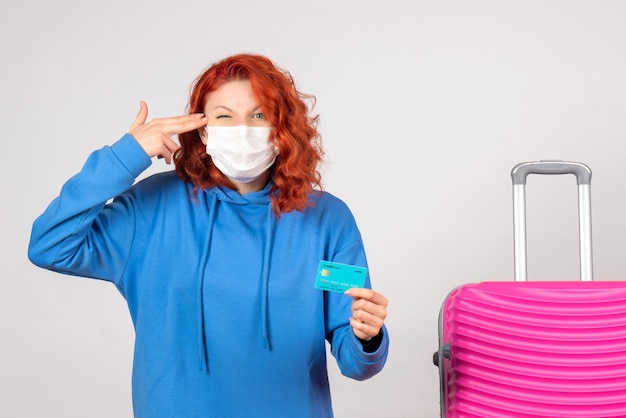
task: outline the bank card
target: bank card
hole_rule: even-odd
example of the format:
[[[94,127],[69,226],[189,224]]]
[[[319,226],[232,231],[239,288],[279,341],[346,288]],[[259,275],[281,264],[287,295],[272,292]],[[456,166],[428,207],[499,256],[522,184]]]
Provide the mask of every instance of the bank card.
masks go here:
[[[364,286],[367,273],[367,268],[363,267],[321,260],[319,263],[315,286],[316,289],[338,292],[342,293],[351,288],[361,288]]]

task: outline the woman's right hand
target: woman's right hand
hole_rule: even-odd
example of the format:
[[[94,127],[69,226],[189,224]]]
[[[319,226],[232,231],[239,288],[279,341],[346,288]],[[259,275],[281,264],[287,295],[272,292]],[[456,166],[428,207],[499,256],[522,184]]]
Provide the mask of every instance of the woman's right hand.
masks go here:
[[[128,132],[135,139],[150,158],[157,156],[160,158],[164,158],[167,164],[171,164],[172,154],[180,147],[171,137],[174,135],[194,130],[206,125],[206,117],[202,114],[195,114],[164,118],[154,119],[146,123],[148,112],[147,105],[143,100],[140,103],[140,109]]]

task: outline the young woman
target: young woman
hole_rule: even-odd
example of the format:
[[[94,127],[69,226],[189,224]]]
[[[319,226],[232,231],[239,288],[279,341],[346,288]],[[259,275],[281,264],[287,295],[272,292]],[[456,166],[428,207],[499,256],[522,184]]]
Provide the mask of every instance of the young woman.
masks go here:
[[[385,325],[387,298],[372,290],[368,275],[363,288],[353,288],[344,293],[319,290],[314,286],[320,260],[367,267],[366,257],[359,230],[347,205],[321,188],[318,167],[323,151],[310,106],[315,98],[298,92],[290,75],[263,56],[242,54],[226,58],[207,69],[193,84],[187,115],[147,121],[148,109],[144,102],[129,131],[120,140],[91,154],[80,173],[68,180],[57,197],[33,225],[28,255],[34,264],[58,272],[111,281],[127,301],[136,332],[133,374],[133,402],[135,417],[332,417],[332,410],[326,365],[325,341],[330,342],[332,352],[343,374],[354,379],[366,379],[381,371],[387,357],[388,337]],[[157,174],[135,184],[135,179],[151,164],[152,156],[175,162],[175,170]],[[180,147],[170,137],[179,134]]]

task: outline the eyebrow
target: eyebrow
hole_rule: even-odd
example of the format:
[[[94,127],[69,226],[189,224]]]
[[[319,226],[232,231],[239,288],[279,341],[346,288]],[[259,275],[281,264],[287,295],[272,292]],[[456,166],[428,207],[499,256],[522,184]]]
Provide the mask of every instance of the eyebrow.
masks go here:
[[[212,110],[224,109],[230,112],[232,112],[234,111],[226,106],[220,105],[216,105]],[[256,108],[251,109],[252,114],[261,110],[261,107],[259,106],[254,107]]]

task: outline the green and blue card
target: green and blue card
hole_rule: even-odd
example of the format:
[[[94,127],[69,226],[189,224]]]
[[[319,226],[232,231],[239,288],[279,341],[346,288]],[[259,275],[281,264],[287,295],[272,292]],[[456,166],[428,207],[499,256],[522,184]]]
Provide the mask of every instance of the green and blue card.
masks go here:
[[[351,288],[360,288],[364,287],[367,274],[367,268],[321,260],[319,263],[317,275],[315,283],[315,288],[323,290],[338,292],[342,293]]]

